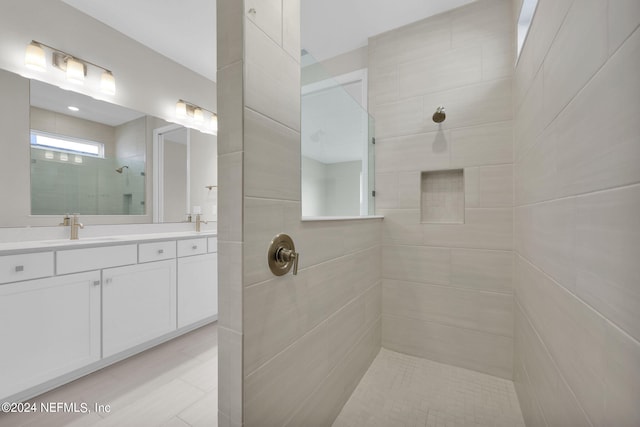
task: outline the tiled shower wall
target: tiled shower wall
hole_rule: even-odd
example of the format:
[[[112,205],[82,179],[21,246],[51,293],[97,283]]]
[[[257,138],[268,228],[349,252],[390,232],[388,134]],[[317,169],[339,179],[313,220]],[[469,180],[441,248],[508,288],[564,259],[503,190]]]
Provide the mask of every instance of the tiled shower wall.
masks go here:
[[[301,222],[300,193],[300,85],[299,0],[218,0],[218,73],[220,130],[218,138],[219,204],[219,420],[221,426],[310,426],[330,425],[380,349],[381,323],[381,275],[380,264],[381,220]],[[266,254],[270,241],[281,231],[291,235],[300,254],[299,275],[274,276],[268,268]]]
[[[510,0],[480,0],[471,4],[369,39],[369,108],[376,121],[376,210],[385,216],[383,224],[383,346],[390,349],[507,378],[512,378],[513,332],[512,249],[513,199],[512,83],[514,42],[512,26],[512,5]],[[464,224],[422,223],[430,217],[421,213],[421,172],[462,169],[464,176]],[[439,104],[446,108],[447,118],[440,126],[432,121],[432,116]]]
[[[638,0],[540,0],[529,35],[516,68],[514,87],[515,134],[515,289],[516,311],[514,380],[527,426],[640,426],[640,154],[640,8]]]

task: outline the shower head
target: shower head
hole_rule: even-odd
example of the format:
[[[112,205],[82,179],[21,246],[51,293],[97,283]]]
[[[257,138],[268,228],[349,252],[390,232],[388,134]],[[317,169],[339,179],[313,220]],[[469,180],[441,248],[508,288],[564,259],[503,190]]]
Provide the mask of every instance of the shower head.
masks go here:
[[[115,170],[117,173],[122,174],[124,169],[127,168],[128,170],[128,166],[125,165],[125,166],[120,167]]]
[[[435,123],[440,123],[444,121],[446,117],[445,110],[446,109],[442,106],[438,106],[440,107],[437,107],[436,112],[434,113],[432,118]]]

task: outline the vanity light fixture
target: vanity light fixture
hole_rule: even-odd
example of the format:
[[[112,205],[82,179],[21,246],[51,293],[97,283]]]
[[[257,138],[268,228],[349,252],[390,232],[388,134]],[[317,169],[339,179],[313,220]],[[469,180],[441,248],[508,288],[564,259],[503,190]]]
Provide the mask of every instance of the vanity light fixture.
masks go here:
[[[40,44],[34,41],[33,41],[26,47],[25,58],[25,65],[29,68],[42,72],[46,71],[46,59],[44,50]]]
[[[187,116],[187,106],[185,102],[181,100],[179,100],[176,104],[176,116],[180,118],[186,118]]]
[[[194,112],[194,119],[196,123],[202,123],[204,120],[203,112],[201,108],[195,108],[193,114]]]
[[[83,85],[86,74],[86,68],[85,64],[79,61],[74,58],[66,58],[66,76],[67,80],[73,83]]]
[[[176,116],[181,119],[192,119],[197,126],[193,126],[209,133],[217,134],[218,127],[217,114],[187,101],[181,99],[176,102]]]
[[[111,71],[104,70],[101,76],[101,90],[105,93],[111,95],[115,95],[116,90],[115,83],[115,79]]]
[[[45,48],[51,51],[51,65],[65,72],[67,81],[78,84],[83,84],[88,74],[88,67],[91,66],[102,71],[100,82],[100,88],[103,93],[110,95],[115,95],[116,89],[115,79],[111,71],[99,65],[79,58],[60,50],[37,41],[33,40],[26,48],[25,57],[25,65],[30,68],[40,71],[46,71],[46,67],[47,63],[46,59]]]

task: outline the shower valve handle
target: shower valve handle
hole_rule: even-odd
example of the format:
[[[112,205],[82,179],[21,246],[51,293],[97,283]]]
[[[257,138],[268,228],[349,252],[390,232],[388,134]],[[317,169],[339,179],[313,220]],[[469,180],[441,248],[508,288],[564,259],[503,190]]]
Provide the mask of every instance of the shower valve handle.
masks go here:
[[[280,248],[276,253],[276,258],[281,262],[286,264],[287,263],[293,262],[293,275],[297,275],[299,254],[292,250],[284,248]]]
[[[273,274],[277,276],[282,276],[289,272],[293,266],[293,274],[297,276],[298,268],[298,264],[300,256],[298,252],[296,252],[294,243],[289,235],[283,233],[276,235],[270,244],[267,255],[268,259],[268,265]]]

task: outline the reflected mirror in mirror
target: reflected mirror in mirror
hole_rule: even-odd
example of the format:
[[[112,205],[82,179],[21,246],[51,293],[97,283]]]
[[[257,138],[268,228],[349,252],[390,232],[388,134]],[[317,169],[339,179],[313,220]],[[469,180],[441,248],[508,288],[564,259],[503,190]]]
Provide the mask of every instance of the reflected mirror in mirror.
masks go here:
[[[32,80],[30,85],[31,202],[31,215],[60,215],[68,213],[77,213],[85,215],[144,215],[146,211],[145,198],[146,116],[141,113],[44,83]]]
[[[161,127],[154,130],[154,164],[154,222],[177,222],[191,219],[195,222],[194,215],[201,214],[203,219],[216,221],[217,217],[217,140],[215,136],[174,124]]]

